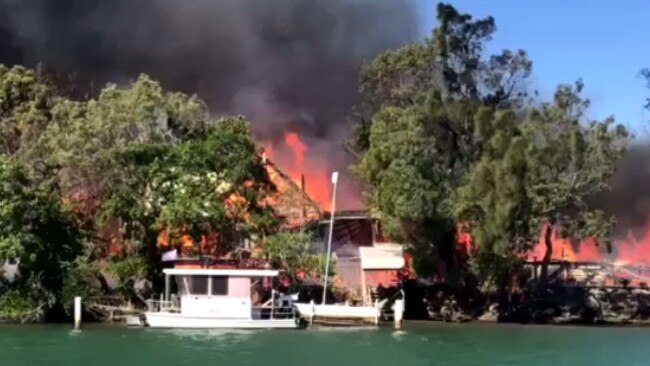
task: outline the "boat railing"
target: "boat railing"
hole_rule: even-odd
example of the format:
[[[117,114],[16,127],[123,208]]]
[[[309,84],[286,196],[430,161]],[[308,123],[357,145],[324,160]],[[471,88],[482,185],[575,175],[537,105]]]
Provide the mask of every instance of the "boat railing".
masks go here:
[[[180,312],[180,308],[176,301],[158,300],[149,299],[146,304],[149,312],[170,312],[175,313]]]
[[[266,319],[289,319],[297,317],[297,311],[293,303],[290,295],[283,295],[275,290],[272,290],[271,298],[259,306],[252,307],[254,317]]]
[[[261,307],[253,307],[252,310],[254,315],[253,317],[257,319],[291,319],[296,317],[297,313],[295,307],[292,306],[288,307],[269,307],[263,306]]]

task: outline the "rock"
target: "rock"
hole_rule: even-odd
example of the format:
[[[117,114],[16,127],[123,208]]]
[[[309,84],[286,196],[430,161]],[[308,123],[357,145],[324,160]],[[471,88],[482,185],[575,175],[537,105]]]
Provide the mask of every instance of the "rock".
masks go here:
[[[452,318],[453,323],[454,322],[468,322],[474,319],[473,318],[473,317],[467,314],[460,312],[455,312]]]
[[[478,318],[477,320],[481,322],[495,323],[498,322],[498,313],[490,312],[492,311],[487,311]]]

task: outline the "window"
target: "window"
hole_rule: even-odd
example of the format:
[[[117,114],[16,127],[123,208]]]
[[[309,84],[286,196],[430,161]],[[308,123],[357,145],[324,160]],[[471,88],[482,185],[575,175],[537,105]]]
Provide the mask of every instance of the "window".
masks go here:
[[[176,285],[179,290],[179,294],[183,296],[190,295],[192,292],[192,278],[189,276],[175,276]]]
[[[206,276],[193,276],[192,279],[192,287],[191,291],[192,295],[208,295],[208,277]]]
[[[226,277],[211,277],[211,295],[227,295],[228,293],[228,278]]]

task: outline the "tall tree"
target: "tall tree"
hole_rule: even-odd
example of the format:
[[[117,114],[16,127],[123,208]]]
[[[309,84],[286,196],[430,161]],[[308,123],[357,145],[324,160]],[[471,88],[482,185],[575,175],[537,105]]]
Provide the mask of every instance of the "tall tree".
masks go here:
[[[348,147],[359,156],[360,162],[353,169],[364,184],[371,208],[380,212],[388,233],[394,238],[412,242],[416,260],[437,257],[447,262],[453,262],[455,225],[449,200],[451,193],[480,154],[480,146],[475,142],[474,129],[475,116],[482,104],[496,108],[522,107],[526,80],[530,73],[532,65],[524,51],[513,52],[506,50],[499,54],[486,58],[482,56],[486,45],[496,28],[492,17],[474,20],[469,14],[460,13],[451,5],[439,4],[437,9],[439,26],[433,30],[432,38],[382,53],[363,67],[360,79],[360,89],[363,101],[354,115],[353,136]],[[432,269],[430,261],[425,261],[419,266],[420,274]]]
[[[484,110],[477,124],[477,133],[484,147],[480,160],[473,166],[463,183],[455,192],[455,219],[469,224],[473,240],[484,257],[490,261],[526,253],[539,239],[541,231],[546,248],[541,278],[543,284],[548,279],[548,266],[553,250],[552,234],[554,230],[562,237],[576,239],[592,238],[609,250],[609,235],[614,219],[587,204],[586,199],[609,188],[608,182],[626,148],[629,136],[625,128],[610,118],[603,121],[586,121],[584,113],[590,102],[580,97],[583,85],[579,80],[575,85],[559,85],[553,101],[531,111],[526,119],[519,122],[512,110],[495,114],[490,110]]]
[[[11,286],[19,297],[29,304],[33,304],[34,309],[47,310],[61,304],[64,284],[68,268],[82,251],[83,238],[70,214],[62,205],[58,197],[38,186],[34,181],[29,172],[15,157],[0,154],[0,220],[0,263],[15,260],[18,264],[19,276]]]

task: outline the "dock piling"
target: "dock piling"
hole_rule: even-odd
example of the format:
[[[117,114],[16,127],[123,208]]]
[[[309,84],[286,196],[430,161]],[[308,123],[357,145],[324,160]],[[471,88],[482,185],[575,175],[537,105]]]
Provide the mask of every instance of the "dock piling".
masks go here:
[[[394,317],[393,315],[394,321],[394,328],[399,331],[402,327],[402,323],[404,310],[404,300],[402,299],[397,299],[399,300],[395,300],[394,307]]]
[[[81,297],[75,297],[74,300],[74,329],[76,330],[80,330],[81,324],[82,308]]]

